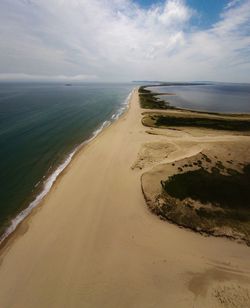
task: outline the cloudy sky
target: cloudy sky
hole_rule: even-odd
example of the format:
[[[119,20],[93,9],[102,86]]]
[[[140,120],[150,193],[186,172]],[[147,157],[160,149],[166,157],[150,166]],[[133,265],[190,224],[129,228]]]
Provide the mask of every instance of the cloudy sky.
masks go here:
[[[250,0],[172,0],[162,1],[140,0],[0,0],[0,80],[48,80],[105,81],[158,80],[173,81],[210,80],[217,81],[250,82]]]

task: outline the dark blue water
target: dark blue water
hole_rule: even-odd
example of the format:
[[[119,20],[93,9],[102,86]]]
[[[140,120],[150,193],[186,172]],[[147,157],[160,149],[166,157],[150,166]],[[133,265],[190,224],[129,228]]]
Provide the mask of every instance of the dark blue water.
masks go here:
[[[163,93],[174,93],[175,95],[167,95],[161,96],[172,105],[177,107],[196,110],[213,112],[234,113],[250,113],[250,84],[238,84],[226,83],[228,84],[216,83],[218,84],[196,85],[188,85],[168,86],[156,87],[148,88],[153,91]]]
[[[69,161],[76,147],[95,135],[101,128],[117,117],[126,106],[126,99],[133,88],[134,84],[87,84],[67,86],[62,84],[0,84],[0,236],[20,211],[25,210],[16,221],[20,221],[26,214],[25,209],[33,202],[33,206],[40,200],[49,189],[56,177]]]

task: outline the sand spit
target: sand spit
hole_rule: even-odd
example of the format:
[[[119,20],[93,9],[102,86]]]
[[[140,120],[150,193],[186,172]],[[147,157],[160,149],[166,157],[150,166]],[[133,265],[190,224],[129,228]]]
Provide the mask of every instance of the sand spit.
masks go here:
[[[170,163],[199,153],[203,148],[204,136],[200,136],[200,143],[194,142],[192,130],[184,134],[180,131],[170,130],[161,134],[142,125],[137,91],[132,96],[129,111],[108,128],[76,155],[72,162],[55,184],[37,211],[23,223],[6,246],[2,249],[0,271],[0,307],[54,307],[200,307],[248,307],[250,296],[250,274],[249,247],[221,238],[206,237],[160,220],[147,209],[141,189],[140,180],[142,174],[161,162]],[[155,153],[162,142],[166,142],[167,155],[158,154],[155,160]],[[208,143],[214,138],[228,140],[235,137],[228,133],[224,137],[215,135],[206,137]],[[146,161],[140,168],[130,168],[138,164],[138,157]],[[147,160],[147,152],[151,158]],[[143,146],[157,143],[152,146]]]

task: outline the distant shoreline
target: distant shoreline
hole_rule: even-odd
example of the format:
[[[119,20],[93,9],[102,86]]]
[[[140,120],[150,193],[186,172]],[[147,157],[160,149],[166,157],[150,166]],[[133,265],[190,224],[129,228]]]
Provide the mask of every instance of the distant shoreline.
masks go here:
[[[218,83],[163,83],[161,84],[143,85],[140,87],[143,95],[150,95],[155,98],[155,102],[157,101],[164,106],[164,102],[168,108],[180,110],[192,111],[198,113],[220,114],[231,115],[250,114],[250,109],[237,112],[230,110],[230,101],[229,106],[225,105],[224,109],[220,110],[212,110],[206,109],[206,105],[202,106],[203,104],[198,104],[196,103],[202,100],[201,96],[206,97],[206,92],[198,92],[200,95],[198,100],[194,95],[196,106],[190,107],[181,106],[179,105],[184,98],[178,97],[178,93],[175,92],[182,88],[185,89],[185,86],[191,87],[194,86],[208,86],[208,90],[211,87],[218,87]],[[174,92],[157,92],[150,89],[155,87],[159,88],[164,87],[171,87],[173,86],[178,88],[173,90]],[[248,98],[250,95],[250,86],[247,84],[238,84],[237,83],[237,87],[247,86],[248,87],[244,90],[249,92]],[[164,96],[176,98],[176,103],[174,104],[170,101],[163,99]],[[230,90],[227,83],[220,85],[223,89],[226,87],[226,91]],[[237,106],[238,98],[233,96],[234,100],[233,104]],[[244,103],[241,107],[244,109],[249,105],[247,100],[244,108]],[[220,99],[224,102],[225,99],[229,99],[224,97],[222,95]],[[194,88],[192,93],[196,93],[198,88]],[[191,98],[187,99],[185,103],[188,104]],[[235,89],[236,85],[232,84],[232,89]],[[221,94],[220,95],[220,91],[217,95],[218,96],[217,101]],[[211,93],[217,89],[218,88],[212,89]],[[227,93],[227,92],[222,92],[223,94]],[[161,110],[165,108],[160,107]],[[226,95],[229,96],[230,92]],[[229,107],[228,112],[226,109]],[[187,92],[183,92],[183,96],[184,94]],[[187,94],[190,92],[188,90]],[[243,98],[246,100],[246,97]],[[212,103],[210,100],[210,104]]]

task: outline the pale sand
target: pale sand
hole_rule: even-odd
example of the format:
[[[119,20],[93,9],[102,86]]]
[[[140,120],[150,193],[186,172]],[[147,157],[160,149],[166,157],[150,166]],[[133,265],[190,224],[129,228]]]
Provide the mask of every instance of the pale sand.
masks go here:
[[[26,307],[180,307],[243,307],[247,303],[250,271],[250,247],[221,238],[205,237],[160,220],[148,211],[140,188],[140,176],[146,170],[132,169],[142,144],[146,142],[167,140],[165,135],[152,135],[144,132],[149,129],[142,126],[137,92],[132,96],[130,110],[120,119],[102,133],[78,154],[47,196],[39,209],[24,223],[6,248],[2,251],[0,270],[0,307]],[[168,157],[169,161],[197,153],[203,145],[197,145],[187,150],[179,144],[175,153]],[[176,136],[178,140],[185,137]]]

